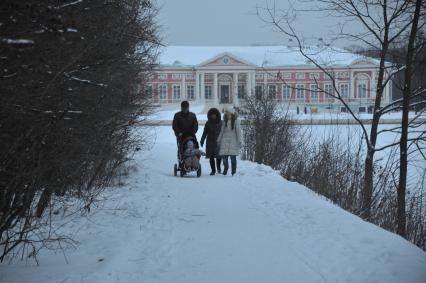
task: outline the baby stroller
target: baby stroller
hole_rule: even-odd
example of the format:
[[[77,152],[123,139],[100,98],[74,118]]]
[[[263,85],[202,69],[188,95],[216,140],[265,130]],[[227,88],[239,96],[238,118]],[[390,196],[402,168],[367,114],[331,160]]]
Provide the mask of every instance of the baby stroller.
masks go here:
[[[192,141],[195,149],[199,149],[199,145],[197,140],[195,134],[191,133],[184,133],[179,137],[177,141],[178,151],[177,150],[178,163],[174,165],[174,176],[177,176],[177,172],[179,171],[181,177],[185,176],[187,173],[196,171],[198,177],[202,176],[201,175],[201,165],[197,168],[186,168],[185,165],[184,160],[185,162],[184,154],[186,147],[186,145],[188,141]]]

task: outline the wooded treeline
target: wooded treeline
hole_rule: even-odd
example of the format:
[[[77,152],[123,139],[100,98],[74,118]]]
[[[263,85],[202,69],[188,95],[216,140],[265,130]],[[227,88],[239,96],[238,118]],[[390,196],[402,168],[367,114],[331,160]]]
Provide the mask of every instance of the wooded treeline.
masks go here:
[[[156,59],[160,42],[155,18],[157,10],[154,4],[147,0],[78,0],[74,1],[50,0],[3,0],[0,4],[0,260],[4,260],[6,255],[15,255],[17,251],[30,247],[33,254],[48,241],[61,239],[60,235],[53,235],[51,230],[44,232],[53,208],[58,208],[64,199],[79,198],[87,210],[101,189],[109,184],[118,173],[130,154],[144,141],[131,132],[131,124],[150,109],[147,83]]]

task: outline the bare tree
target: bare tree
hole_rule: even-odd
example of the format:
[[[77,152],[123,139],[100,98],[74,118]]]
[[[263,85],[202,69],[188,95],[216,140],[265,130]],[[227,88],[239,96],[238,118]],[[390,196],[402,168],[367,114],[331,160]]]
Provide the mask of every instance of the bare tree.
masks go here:
[[[300,129],[300,126],[295,125],[287,109],[283,108],[276,100],[270,99],[267,94],[264,92],[255,96],[244,96],[240,110],[245,122],[243,126],[244,140],[244,144],[242,157],[260,164],[266,164],[278,170],[283,161],[296,146],[294,136],[296,136]]]
[[[376,152],[392,147],[399,143],[390,144],[380,148],[376,146],[379,134],[385,132],[378,129],[382,115],[400,108],[397,101],[383,107],[382,100],[385,87],[391,82],[395,74],[407,68],[407,62],[399,69],[395,65],[387,63],[390,46],[402,43],[415,19],[414,15],[416,4],[412,1],[363,0],[359,1],[347,0],[319,0],[317,7],[307,12],[325,13],[329,16],[341,18],[343,22],[336,37],[329,43],[314,49],[306,46],[302,35],[295,30],[294,21],[297,13],[294,7],[284,11],[277,9],[275,2],[267,1],[265,7],[257,7],[258,15],[263,21],[271,25],[284,35],[296,43],[298,50],[306,59],[320,70],[332,81],[334,92],[330,94],[323,90],[326,94],[338,100],[345,108],[362,129],[367,153],[364,164],[364,183],[362,207],[361,215],[366,219],[370,219],[374,184],[374,156]],[[366,126],[349,107],[346,98],[342,97],[336,83],[335,71],[331,63],[319,60],[317,55],[331,48],[332,43],[339,38],[345,38],[357,42],[361,42],[370,48],[377,51],[379,59],[379,69],[375,91],[375,97],[371,127],[368,131]],[[361,27],[360,32],[347,32],[347,25],[355,23]],[[407,138],[407,142],[425,141],[423,134],[418,136]],[[421,96],[425,90],[420,90],[415,93],[411,93],[411,99]],[[414,125],[417,119],[411,119],[410,125]],[[421,7],[419,14],[423,15],[424,6]],[[406,108],[411,109],[412,104]],[[417,28],[415,34],[417,34],[419,28]]]

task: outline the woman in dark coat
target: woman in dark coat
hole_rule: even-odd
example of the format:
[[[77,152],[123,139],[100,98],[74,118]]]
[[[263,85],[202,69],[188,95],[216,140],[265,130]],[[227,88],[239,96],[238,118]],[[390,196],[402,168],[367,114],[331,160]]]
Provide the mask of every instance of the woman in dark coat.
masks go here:
[[[205,125],[203,133],[201,139],[201,146],[202,148],[207,137],[206,150],[206,158],[210,158],[210,164],[212,172],[209,174],[213,176],[216,172],[216,167],[218,173],[221,173],[221,166],[220,168],[221,159],[219,155],[219,149],[217,139],[219,136],[222,124],[220,111],[216,108],[212,108],[208,110],[207,116],[208,120]]]

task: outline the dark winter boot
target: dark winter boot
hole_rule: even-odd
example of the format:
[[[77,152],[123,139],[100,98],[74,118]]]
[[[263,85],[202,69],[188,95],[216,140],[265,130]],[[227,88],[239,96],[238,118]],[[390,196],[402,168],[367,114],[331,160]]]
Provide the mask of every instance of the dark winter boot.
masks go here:
[[[231,156],[231,162],[232,176],[236,173],[236,166],[237,168],[236,160],[236,156]]]
[[[221,171],[221,159],[219,158],[218,159],[217,157],[216,162],[217,171],[220,175]]]
[[[228,160],[228,156],[226,156],[221,160],[223,160],[224,168],[223,175],[227,175],[227,172],[229,167],[228,163],[229,165]]]
[[[210,158],[209,163],[210,163],[211,171],[210,175],[215,175],[215,162],[214,158]]]

